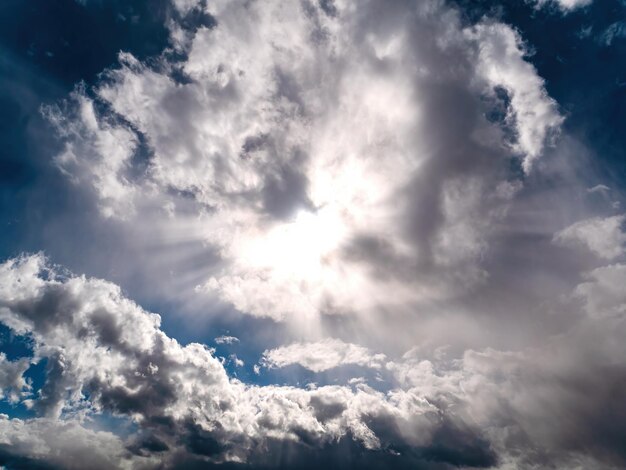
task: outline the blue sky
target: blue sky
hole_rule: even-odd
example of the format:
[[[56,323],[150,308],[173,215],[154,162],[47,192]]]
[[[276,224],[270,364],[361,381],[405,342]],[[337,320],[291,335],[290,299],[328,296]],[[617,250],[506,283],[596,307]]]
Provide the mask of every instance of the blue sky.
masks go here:
[[[382,468],[621,468],[626,460],[623,425],[609,422],[626,411],[615,394],[625,379],[621,348],[626,299],[624,188],[626,183],[626,6],[622,0],[568,1],[402,1],[261,3],[203,1],[7,0],[0,7],[0,275],[0,410],[5,440],[0,440],[0,464],[12,468],[78,468],[97,442],[101,442],[93,468],[203,468],[208,466],[293,467],[321,464]],[[36,442],[22,440],[29,433],[50,449],[66,449],[67,458],[36,450]],[[584,401],[596,389],[593,404]]]

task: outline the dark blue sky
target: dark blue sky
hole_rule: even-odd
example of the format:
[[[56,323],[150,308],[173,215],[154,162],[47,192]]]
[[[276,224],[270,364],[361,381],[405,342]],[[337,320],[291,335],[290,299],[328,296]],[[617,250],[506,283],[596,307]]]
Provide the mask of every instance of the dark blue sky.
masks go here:
[[[0,256],[6,258],[22,250],[29,251],[42,249],[46,222],[68,209],[73,204],[65,190],[67,183],[61,180],[57,171],[52,168],[50,159],[58,145],[40,114],[40,105],[55,103],[64,98],[81,81],[93,86],[102,70],[115,64],[119,51],[128,51],[142,59],[159,54],[167,45],[168,33],[164,25],[167,13],[166,1],[90,1],[82,4],[73,0],[36,0],[32,1],[8,0],[0,4],[0,210],[2,233]]]
[[[620,184],[626,176],[626,107],[626,38],[624,28],[626,17],[626,7],[623,1],[617,0],[596,1],[587,7],[573,11],[565,15],[554,9],[534,10],[527,2],[515,1],[502,2],[481,0],[461,0],[457,1],[473,20],[484,14],[495,15],[518,29],[533,53],[529,58],[546,82],[547,91],[558,102],[566,116],[565,129],[578,137],[597,153],[598,164],[604,167],[607,176]],[[621,23],[621,33],[616,36],[612,35]]]

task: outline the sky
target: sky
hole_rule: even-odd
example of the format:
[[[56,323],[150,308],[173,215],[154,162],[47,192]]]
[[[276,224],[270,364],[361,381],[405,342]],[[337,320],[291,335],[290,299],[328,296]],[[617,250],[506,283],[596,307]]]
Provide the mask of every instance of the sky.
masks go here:
[[[617,0],[7,0],[0,3],[0,468],[15,469],[456,469],[618,469],[626,467],[626,155],[626,2]]]

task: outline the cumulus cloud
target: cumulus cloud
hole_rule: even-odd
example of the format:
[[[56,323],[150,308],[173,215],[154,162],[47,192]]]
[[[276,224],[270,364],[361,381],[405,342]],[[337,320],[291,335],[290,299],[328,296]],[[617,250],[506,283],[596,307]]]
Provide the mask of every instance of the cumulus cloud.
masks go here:
[[[220,344],[232,344],[240,342],[239,338],[233,336],[223,335],[218,337],[214,338],[215,343]]]
[[[587,323],[538,347],[514,352],[489,349],[482,351],[466,351],[461,361],[450,361],[440,357],[426,357],[410,353],[401,362],[388,365],[400,381],[417,394],[428,397],[437,396],[439,406],[455,410],[460,414],[468,413],[478,422],[481,429],[486,429],[493,448],[506,450],[500,452],[498,468],[522,468],[545,467],[547,461],[554,461],[557,468],[618,468],[625,455],[609,443],[624,433],[622,425],[615,426],[606,409],[607,404],[617,416],[625,412],[624,407],[609,397],[620,388],[625,378],[623,362],[616,364],[612,359],[621,353],[623,346],[617,338],[623,333],[624,323],[622,319],[604,322]],[[588,393],[594,394],[602,404],[588,400]],[[587,451],[582,453],[574,452],[575,446],[584,446]]]
[[[131,159],[138,145],[136,134],[130,129],[97,117],[93,101],[86,98],[84,88],[78,87],[65,107],[43,107],[43,113],[54,126],[59,134],[68,140],[62,152],[55,157],[55,163],[73,182],[91,187],[98,195],[100,212],[107,217],[117,216],[124,218],[131,216],[134,210],[133,197],[136,190],[128,178],[130,171]]]
[[[40,255],[6,262],[0,268],[2,278],[0,320],[19,334],[29,334],[37,344],[36,354],[47,358],[47,372],[49,379],[40,392],[35,406],[45,416],[58,417],[66,410],[80,409],[85,403],[83,392],[89,391],[92,402],[118,411],[151,414],[152,410],[175,405],[185,389],[186,375],[204,377],[207,392],[226,384],[228,380],[221,364],[204,346],[193,344],[183,347],[159,331],[160,319],[158,315],[149,314],[122,296],[119,287],[104,281],[79,277],[60,279],[52,272],[49,279],[43,279],[40,274],[47,269]],[[160,378],[164,374],[169,375],[164,382]]]
[[[68,140],[56,163],[76,181],[93,191],[105,216],[127,217],[140,207],[142,214],[165,210],[171,220],[195,224],[201,237],[222,259],[194,292],[229,303],[241,312],[276,320],[299,321],[326,313],[337,314],[401,308],[415,301],[452,297],[483,282],[488,275],[481,264],[495,223],[501,220],[522,182],[506,174],[512,151],[528,173],[563,120],[533,66],[526,61],[524,43],[511,27],[488,20],[466,28],[457,11],[439,2],[381,4],[374,2],[300,2],[177,4],[182,12],[201,9],[215,21],[189,32],[182,61],[174,62],[165,54],[157,64],[149,67],[127,53],[120,54],[120,67],[108,71],[92,97],[78,89],[68,110],[47,112]],[[505,119],[496,121],[485,118],[494,107],[505,106]],[[101,114],[95,112],[94,103],[105,103]]]
[[[328,338],[317,342],[309,343],[296,343],[265,351],[261,361],[266,368],[279,368],[294,364],[299,365],[314,372],[322,372],[343,365],[355,365],[377,369],[381,368],[386,358],[384,354],[376,354],[361,346],[349,343],[345,343],[338,339]]]
[[[135,421],[142,431],[121,447],[119,439],[111,435],[85,432],[81,441],[69,443],[64,459],[80,463],[86,447],[103,440],[114,449],[110,452],[103,451],[108,459],[118,459],[121,455],[150,456],[155,452],[167,459],[189,459],[207,462],[243,461],[280,441],[300,445],[322,446],[346,438],[367,449],[381,449],[382,441],[367,423],[373,419],[392,427],[390,420],[401,426],[416,426],[421,430],[408,433],[390,430],[392,441],[411,446],[430,446],[440,425],[436,409],[424,399],[403,393],[386,395],[364,386],[355,389],[339,386],[322,387],[312,390],[273,386],[255,387],[228,378],[221,363],[201,344],[181,345],[160,330],[158,315],[148,313],[121,295],[119,288],[102,280],[62,276],[47,266],[43,257],[39,255],[9,261],[0,266],[0,319],[17,333],[30,335],[34,342],[34,356],[48,360],[46,382],[30,405],[45,417],[27,421],[3,419],[2,426],[12,430],[5,443],[13,454],[35,459],[46,459],[53,452],[55,439],[62,439],[66,432],[80,432],[80,423],[68,420],[70,416],[108,413]],[[487,459],[490,455],[487,448],[481,449]],[[125,460],[121,459],[114,465],[123,467]],[[29,432],[28,440],[19,438]]]
[[[44,416],[29,420],[0,418],[2,457],[9,462],[44,462],[77,469],[88,453],[97,468],[166,468],[224,462],[248,462],[253,465],[288,468],[294,465],[318,465],[322,455],[334,455],[341,462],[365,458],[362,466],[413,466],[439,468],[448,466],[518,468],[537,466],[612,468],[626,461],[624,452],[610,443],[621,442],[626,432],[616,417],[626,413],[616,394],[626,379],[624,364],[614,359],[624,356],[624,319],[614,316],[583,323],[565,335],[557,335],[546,344],[520,351],[468,350],[459,358],[450,357],[441,349],[430,355],[416,348],[398,359],[386,361],[384,367],[395,377],[396,385],[388,392],[377,391],[360,382],[306,389],[283,386],[251,386],[228,378],[221,363],[201,344],[182,345],[160,331],[158,316],[145,311],[120,294],[119,288],[105,281],[64,274],[48,266],[41,255],[13,259],[0,266],[0,317],[17,333],[32,336],[35,360],[48,359],[46,382],[32,400],[32,407]],[[134,422],[139,430],[124,439],[109,432],[89,430],[89,418],[105,412]],[[365,350],[355,345],[329,341],[320,347],[347,354],[329,361],[360,362]],[[322,371],[328,362],[310,362],[311,367]],[[384,361],[381,356],[369,356],[368,363]],[[308,345],[295,345],[293,351],[304,351]],[[277,449],[291,448],[285,458]],[[588,399],[592,390],[598,401]],[[614,303],[626,302],[622,295]]]

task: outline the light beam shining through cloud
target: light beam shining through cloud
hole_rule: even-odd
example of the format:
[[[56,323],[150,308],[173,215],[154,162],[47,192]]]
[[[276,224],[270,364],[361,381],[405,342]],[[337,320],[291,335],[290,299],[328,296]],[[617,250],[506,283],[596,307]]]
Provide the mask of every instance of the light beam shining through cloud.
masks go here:
[[[2,469],[426,469],[618,469],[626,467],[626,272],[625,174],[626,123],[625,4],[620,0],[520,0],[515,2],[451,0],[33,0],[26,3],[11,0],[0,6],[0,463]]]

